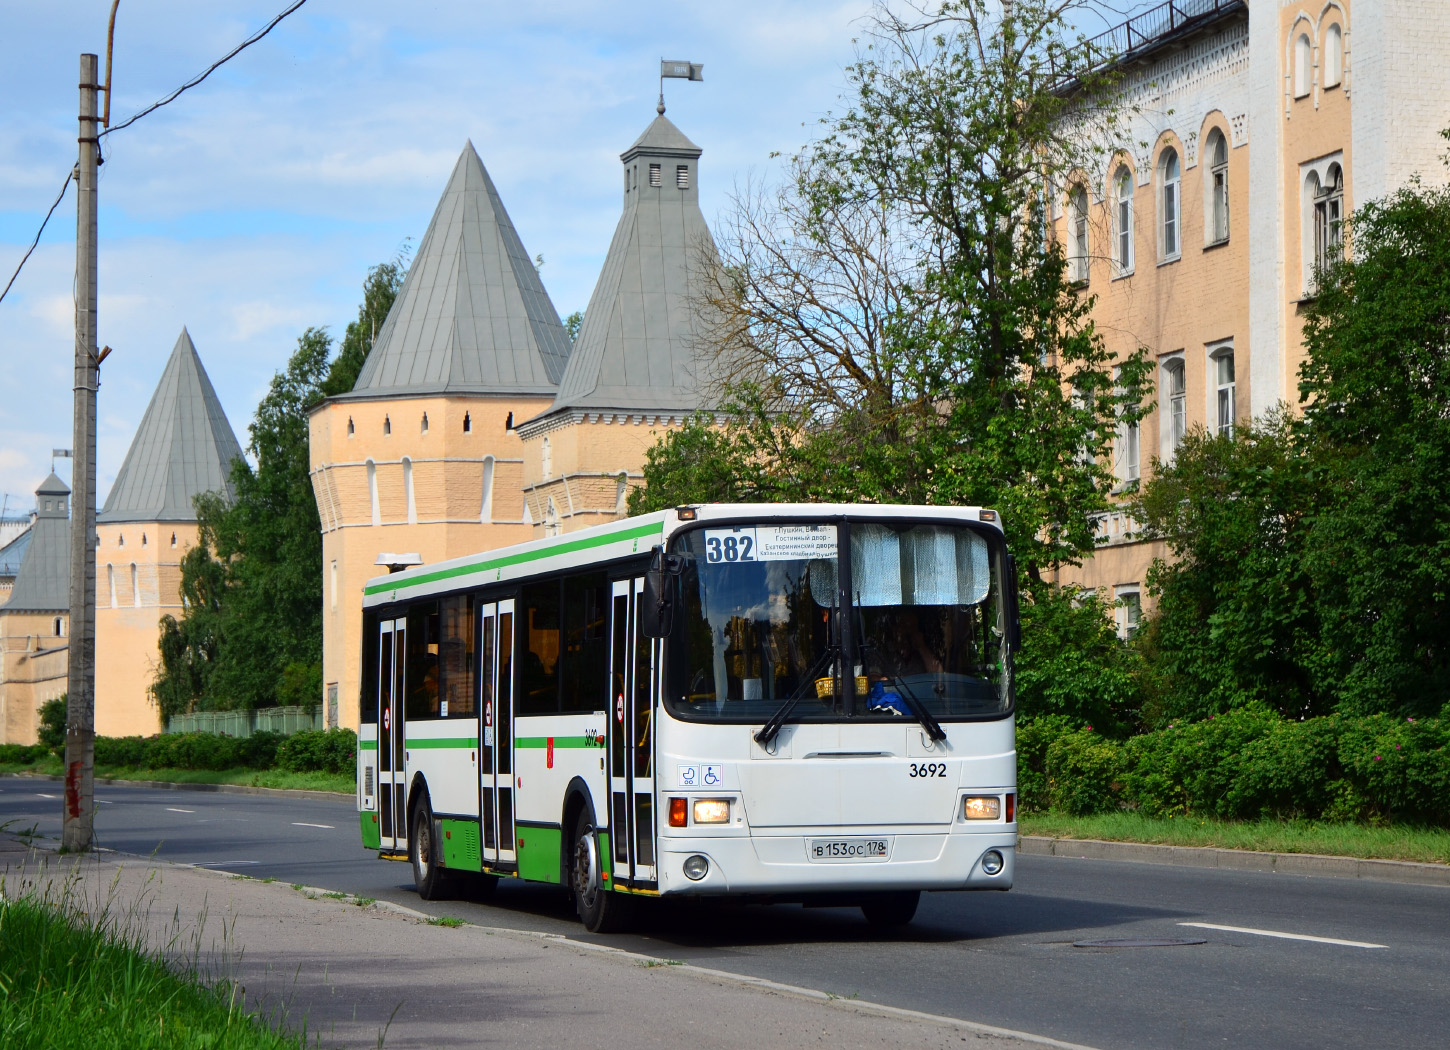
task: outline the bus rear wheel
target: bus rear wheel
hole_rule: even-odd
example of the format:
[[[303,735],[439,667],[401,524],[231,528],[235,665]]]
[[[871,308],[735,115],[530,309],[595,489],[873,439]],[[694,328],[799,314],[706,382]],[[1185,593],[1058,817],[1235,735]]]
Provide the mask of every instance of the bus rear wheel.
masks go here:
[[[570,885],[579,918],[590,933],[611,933],[625,931],[632,923],[635,902],[625,895],[611,891],[604,885],[603,864],[591,816],[586,809],[576,820],[570,856]]]
[[[861,902],[861,909],[867,922],[872,926],[885,927],[894,927],[908,925],[912,920],[919,906],[920,891],[893,891],[875,894]]]
[[[431,901],[441,899],[447,895],[449,875],[438,862],[438,849],[433,832],[433,816],[428,799],[424,795],[413,804],[409,825],[409,850],[416,889],[422,899]]]

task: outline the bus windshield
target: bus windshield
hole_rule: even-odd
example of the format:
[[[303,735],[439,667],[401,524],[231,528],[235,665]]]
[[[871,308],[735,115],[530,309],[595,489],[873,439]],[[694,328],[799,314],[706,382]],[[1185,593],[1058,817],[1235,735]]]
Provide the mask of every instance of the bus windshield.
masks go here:
[[[695,529],[676,538],[671,551],[684,556],[678,612],[668,651],[666,700],[674,714],[695,721],[764,722],[791,702],[790,721],[836,721],[848,716],[845,689],[851,687],[850,718],[913,721],[915,707],[941,720],[1003,716],[1011,709],[1010,657],[1006,644],[1009,613],[1002,596],[1003,549],[997,535],[957,524],[853,521],[845,524],[728,526]],[[848,532],[851,567],[850,604],[838,609],[840,546]],[[840,660],[842,617],[850,617],[851,659]],[[838,687],[835,676],[844,663],[852,666],[854,682]]]

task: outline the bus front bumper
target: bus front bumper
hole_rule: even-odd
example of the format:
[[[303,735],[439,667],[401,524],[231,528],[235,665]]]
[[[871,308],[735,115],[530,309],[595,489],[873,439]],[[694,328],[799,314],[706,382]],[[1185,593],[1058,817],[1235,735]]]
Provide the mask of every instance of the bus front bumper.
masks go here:
[[[816,831],[796,834],[701,835],[664,838],[660,843],[659,890],[662,895],[793,894],[919,890],[1007,890],[1013,884],[1016,838],[1015,824],[980,831],[863,833],[853,828],[849,835]],[[886,859],[861,860],[812,860],[811,855],[824,842],[888,839],[890,852]],[[703,878],[690,878],[685,871],[698,874],[700,861],[685,862],[703,856],[708,866]],[[1000,865],[995,874],[988,874],[995,860]]]

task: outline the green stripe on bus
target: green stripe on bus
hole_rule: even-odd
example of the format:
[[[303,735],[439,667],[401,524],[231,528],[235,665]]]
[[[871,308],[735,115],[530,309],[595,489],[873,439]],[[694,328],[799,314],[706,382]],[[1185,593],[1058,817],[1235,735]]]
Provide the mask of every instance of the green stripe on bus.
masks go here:
[[[405,747],[411,749],[439,749],[462,748],[476,748],[478,744],[478,737],[456,737],[454,738],[415,739],[410,738],[405,740]]]
[[[594,737],[584,736],[558,736],[551,738],[542,736],[534,737],[516,737],[513,746],[517,749],[547,749],[549,740],[552,738],[554,749],[601,748],[605,747],[605,738],[602,734]]]
[[[519,553],[467,565],[438,570],[399,581],[389,580],[365,587],[365,596],[392,591],[403,590],[415,586],[502,568],[624,541],[663,534],[663,521],[625,529],[597,537],[564,542],[547,548]]]
[[[377,750],[378,744],[376,739],[369,740],[365,739],[361,739],[357,741],[357,748],[360,750]]]

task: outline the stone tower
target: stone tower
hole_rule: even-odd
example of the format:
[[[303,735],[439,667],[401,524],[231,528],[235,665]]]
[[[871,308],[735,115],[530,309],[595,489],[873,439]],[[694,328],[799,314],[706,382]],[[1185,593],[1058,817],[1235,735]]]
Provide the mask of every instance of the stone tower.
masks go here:
[[[629,487],[640,482],[646,451],[668,430],[705,405],[701,392],[708,388],[697,315],[704,269],[718,265],[713,239],[699,207],[698,161],[702,151],[663,115],[662,105],[658,116],[621,157],[624,169],[624,209],[554,403],[518,428],[525,448],[525,493],[536,536],[579,529],[622,516]]]
[[[310,417],[311,469],[323,533],[324,680],[329,724],[357,725],[362,591],[366,580],[381,573],[380,555],[430,563],[527,539],[530,534],[522,493],[524,453],[515,426],[550,407],[569,358],[570,340],[482,162],[469,142],[461,153],[403,285],[353,390],[317,405]]]
[[[9,600],[0,609],[0,743],[33,744],[38,740],[39,710],[44,703],[66,692],[69,594],[69,488],[52,472],[36,490],[36,511]]]
[[[159,623],[162,615],[182,616],[180,560],[199,538],[193,499],[201,493],[216,492],[231,498],[230,470],[243,453],[188,333],[183,327],[97,520],[96,671],[95,727],[98,735],[115,736],[156,733],[161,729],[158,711],[148,694],[159,660]]]

